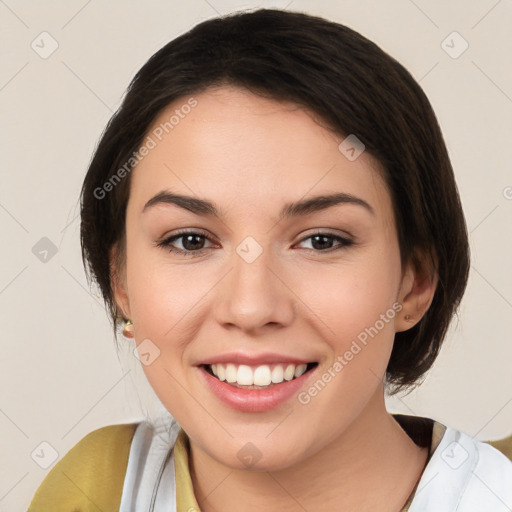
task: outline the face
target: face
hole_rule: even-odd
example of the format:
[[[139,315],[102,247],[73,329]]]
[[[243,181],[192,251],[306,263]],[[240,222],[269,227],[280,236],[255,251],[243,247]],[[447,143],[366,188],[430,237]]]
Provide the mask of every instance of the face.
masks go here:
[[[178,100],[161,112],[148,133],[147,154],[133,170],[126,220],[126,265],[123,281],[116,286],[116,300],[133,324],[138,351],[145,354],[144,372],[159,398],[189,436],[194,447],[220,464],[242,469],[244,449],[257,453],[259,467],[267,470],[287,467],[306,459],[343,435],[382,390],[382,380],[391,352],[404,284],[391,199],[376,162],[367,152],[352,160],[337,147],[344,138],[319,125],[303,108],[262,98],[237,88],[223,87]],[[287,208],[289,204],[340,193],[341,203],[312,203],[309,208]],[[187,206],[164,193],[207,201],[215,208]],[[235,384],[255,381],[265,389],[239,388]],[[213,362],[218,377],[209,373]]]

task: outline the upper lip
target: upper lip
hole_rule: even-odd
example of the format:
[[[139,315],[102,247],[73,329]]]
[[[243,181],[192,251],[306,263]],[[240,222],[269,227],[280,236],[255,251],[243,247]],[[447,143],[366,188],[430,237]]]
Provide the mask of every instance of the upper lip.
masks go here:
[[[283,354],[271,353],[269,352],[257,354],[251,354],[236,352],[231,352],[208,357],[197,363],[197,365],[208,365],[222,363],[226,363],[243,364],[251,366],[278,363],[307,364],[316,361],[313,359],[303,359]]]

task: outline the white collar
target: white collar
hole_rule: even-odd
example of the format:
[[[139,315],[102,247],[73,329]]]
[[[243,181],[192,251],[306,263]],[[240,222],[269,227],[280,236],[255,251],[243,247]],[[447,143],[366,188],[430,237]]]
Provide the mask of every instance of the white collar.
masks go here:
[[[176,486],[174,456],[174,447],[180,428],[174,418],[162,416],[152,424],[146,421],[138,424],[132,439],[122,494],[119,512],[135,512],[143,510],[149,512],[176,512]]]
[[[409,512],[481,512],[485,510],[491,512],[512,512],[512,462],[502,453],[490,445],[474,439],[463,432],[447,427],[442,439],[426,467],[418,484]]]

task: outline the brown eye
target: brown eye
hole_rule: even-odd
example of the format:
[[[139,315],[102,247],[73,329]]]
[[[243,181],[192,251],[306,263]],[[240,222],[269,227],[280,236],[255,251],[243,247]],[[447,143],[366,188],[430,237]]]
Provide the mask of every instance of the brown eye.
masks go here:
[[[158,246],[166,249],[170,252],[193,257],[197,255],[201,255],[205,251],[204,244],[204,240],[210,240],[207,236],[200,232],[194,231],[180,231],[157,244]],[[181,239],[180,243],[183,248],[175,247],[174,243]]]
[[[335,250],[344,248],[354,244],[354,241],[348,238],[333,234],[329,233],[324,233],[320,232],[309,236],[301,240],[301,243],[307,240],[311,239],[311,245],[313,250],[317,252],[330,252],[331,250]],[[339,243],[337,247],[332,247],[334,241],[338,241]]]

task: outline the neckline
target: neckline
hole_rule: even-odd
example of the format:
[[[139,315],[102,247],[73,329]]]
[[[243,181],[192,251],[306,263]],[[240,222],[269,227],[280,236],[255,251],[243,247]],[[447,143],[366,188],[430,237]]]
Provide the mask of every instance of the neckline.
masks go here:
[[[424,448],[428,448],[428,453],[424,467],[412,491],[400,512],[408,512],[413,501],[422,477],[426,469],[446,430],[446,426],[430,418],[418,416],[413,416],[401,414],[392,414],[392,416],[399,424],[416,445]]]
[[[416,484],[400,512],[407,512],[414,499],[421,478],[444,434],[446,427],[438,422],[430,418],[400,414],[390,414],[403,429],[415,444],[423,448],[428,448],[428,453],[425,464]],[[177,441],[183,448],[184,455],[188,479],[188,484],[195,501],[195,496],[189,470],[188,463],[190,454],[190,450],[188,436],[181,428]]]

